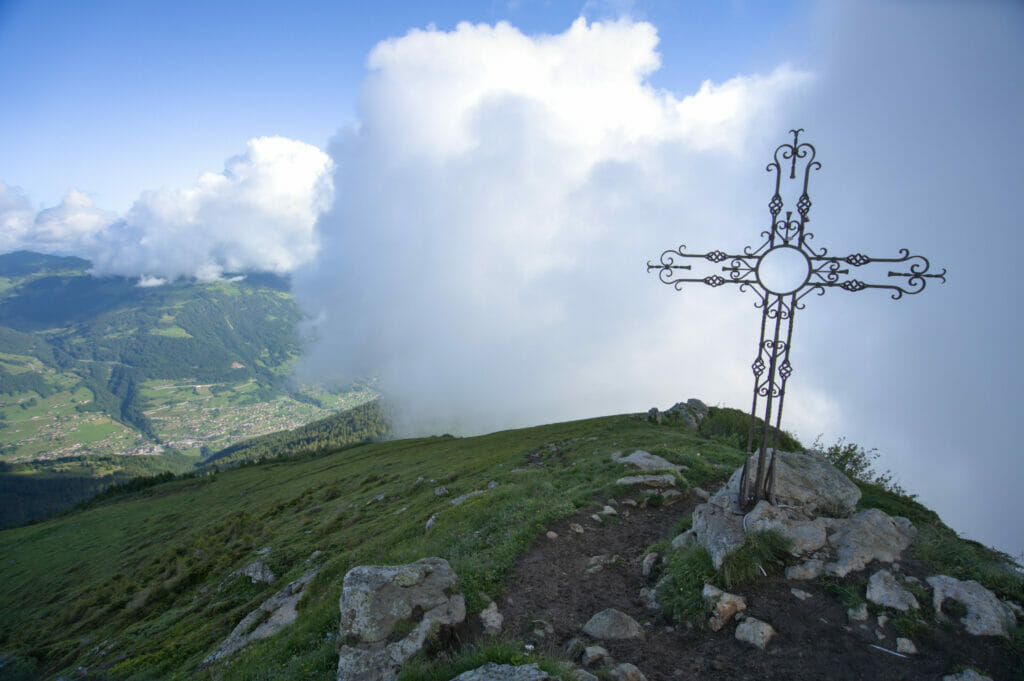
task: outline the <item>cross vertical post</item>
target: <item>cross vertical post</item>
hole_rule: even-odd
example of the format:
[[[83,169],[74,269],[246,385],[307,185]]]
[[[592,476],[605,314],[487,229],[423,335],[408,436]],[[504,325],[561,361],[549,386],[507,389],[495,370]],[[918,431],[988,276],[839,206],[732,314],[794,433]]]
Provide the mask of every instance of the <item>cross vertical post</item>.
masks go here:
[[[647,262],[647,271],[657,270],[660,281],[680,291],[688,283],[702,283],[713,288],[728,284],[756,294],[755,306],[763,311],[757,355],[751,367],[755,378],[748,434],[747,457],[740,479],[739,506],[745,511],[763,499],[772,500],[774,481],[774,451],[778,443],[787,380],[793,371],[790,356],[795,312],[804,307],[803,299],[813,291],[820,296],[830,287],[852,292],[873,289],[889,290],[894,300],[923,291],[929,279],[945,281],[946,269],[931,274],[929,259],[901,248],[897,258],[876,258],[857,253],[843,257],[829,256],[826,248],[817,248],[811,244],[814,234],[807,230],[811,202],[808,192],[810,173],[821,168],[814,146],[799,139],[802,129],[791,130],[792,142],[779,145],[765,171],[774,174],[775,190],[768,204],[772,224],[760,234],[765,240],[755,249],[747,245],[741,253],[728,253],[718,250],[697,254],[685,253],[685,243],[678,248],[664,251],[658,263]],[[907,272],[889,270],[884,283],[867,283],[850,275],[850,267],[859,268],[879,263],[892,265],[906,263]],[[720,265],[721,273],[691,277],[692,263],[701,260]],[[756,470],[751,481],[748,470],[755,447],[758,453]],[[783,211],[787,204],[784,195],[795,196],[796,218],[791,210]],[[757,420],[762,422],[758,434]]]

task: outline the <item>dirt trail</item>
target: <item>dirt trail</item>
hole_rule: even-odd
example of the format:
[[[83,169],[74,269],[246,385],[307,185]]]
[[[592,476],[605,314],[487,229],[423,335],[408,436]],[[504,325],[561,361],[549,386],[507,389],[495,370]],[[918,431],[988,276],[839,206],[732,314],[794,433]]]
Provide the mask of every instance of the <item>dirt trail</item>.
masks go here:
[[[927,633],[913,637],[920,654],[904,658],[873,648],[872,644],[895,651],[897,634],[891,622],[880,630],[872,617],[865,628],[849,622],[842,604],[817,582],[790,581],[773,576],[736,591],[747,599],[748,614],[772,624],[778,633],[764,652],[734,639],[735,621],[716,633],[672,622],[659,613],[646,610],[639,596],[642,587],[653,587],[653,582],[642,576],[642,563],[648,545],[669,536],[677,519],[690,514],[699,500],[691,497],[669,507],[636,509],[609,499],[620,514],[600,524],[590,518],[602,505],[587,508],[549,528],[559,535],[553,540],[542,535],[518,564],[498,605],[505,618],[504,631],[540,648],[564,655],[567,643],[574,637],[603,646],[617,662],[633,662],[652,681],[709,680],[752,681],[892,680],[937,681],[964,665],[987,671],[996,681],[1013,678],[1019,664],[999,639],[968,636],[952,628],[932,623]],[[627,613],[644,626],[645,639],[633,641],[591,641],[580,629],[592,615],[610,606]],[[590,573],[585,572],[591,557],[619,555],[620,561]],[[911,560],[901,564],[904,573],[926,576],[922,566]],[[536,619],[549,623],[556,633],[538,637]],[[795,587],[812,595],[801,602],[790,590]],[[570,530],[570,523],[584,527],[582,535]],[[866,575],[880,567],[872,563]]]

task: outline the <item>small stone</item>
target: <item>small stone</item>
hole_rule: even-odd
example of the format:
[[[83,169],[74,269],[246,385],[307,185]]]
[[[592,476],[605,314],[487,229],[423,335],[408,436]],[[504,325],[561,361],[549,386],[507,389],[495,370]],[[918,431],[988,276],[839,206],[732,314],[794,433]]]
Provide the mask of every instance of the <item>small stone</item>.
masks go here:
[[[802,601],[807,599],[813,596],[809,593],[800,589],[795,588],[791,588],[791,593],[797,598]]]
[[[434,493],[436,497],[446,496],[449,494],[449,490],[443,485],[442,485],[435,488]]]
[[[492,601],[486,608],[478,614],[484,629],[484,634],[490,636],[496,636],[502,632],[503,617],[498,610],[497,604]]]
[[[694,530],[690,529],[678,535],[672,540],[671,545],[672,549],[677,550],[691,545],[697,542],[696,534]]]
[[[879,615],[877,618],[877,623],[880,628],[884,628],[889,621],[889,617],[885,615]]]
[[[574,658],[582,655],[585,645],[581,639],[577,637],[573,637],[565,645],[564,650],[567,657]]]
[[[691,493],[699,499],[703,501],[707,501],[710,497],[710,493],[702,488],[697,487],[691,489]]]
[[[618,515],[617,511],[612,507],[608,505],[605,505],[600,513],[604,515]]]
[[[654,565],[660,556],[660,554],[656,552],[652,552],[645,555],[642,564],[642,576],[646,577],[650,576],[652,570]]]
[[[705,584],[702,593],[704,599],[709,603],[712,614],[708,623],[712,631],[719,631],[736,614],[745,610],[747,606],[744,597],[725,592],[712,584]]]
[[[583,632],[597,639],[622,639],[643,638],[643,631],[639,624],[630,616],[613,608],[608,608],[594,615],[583,627]]]
[[[776,632],[771,625],[752,617],[748,617],[737,626],[735,634],[736,639],[754,646],[762,650],[764,650],[772,638],[775,636]]]
[[[867,620],[869,615],[866,602],[862,602],[857,607],[848,609],[847,612],[848,618],[853,621],[865,622]]]
[[[595,513],[590,516],[590,518],[599,524],[603,522],[603,517],[598,514]]]
[[[557,539],[559,535],[556,532],[552,531],[547,531],[546,536],[548,539],[552,540]]]
[[[433,527],[435,523],[437,518],[437,514],[435,513],[430,516],[425,525],[425,530],[428,531]]]
[[[897,645],[897,652],[909,655],[914,655],[918,652],[916,647],[912,641],[907,638],[900,637],[896,639]]]
[[[621,501],[621,504],[624,505],[636,508],[638,505],[637,501],[633,499],[625,499]]]
[[[581,660],[584,665],[589,666],[599,662],[608,657],[608,651],[599,645],[585,647]]]
[[[487,485],[487,489],[493,489],[497,487],[499,483],[496,481],[491,480]]]
[[[579,534],[584,534],[584,528],[577,523],[571,523],[569,527],[572,532]]]
[[[577,667],[570,671],[571,678],[575,681],[599,681],[598,677],[583,669]]]
[[[615,667],[609,672],[609,676],[612,681],[648,681],[636,666],[630,663],[621,663]]]
[[[659,611],[660,607],[656,598],[656,589],[649,588],[641,588],[639,595],[641,601],[646,609],[653,612]]]

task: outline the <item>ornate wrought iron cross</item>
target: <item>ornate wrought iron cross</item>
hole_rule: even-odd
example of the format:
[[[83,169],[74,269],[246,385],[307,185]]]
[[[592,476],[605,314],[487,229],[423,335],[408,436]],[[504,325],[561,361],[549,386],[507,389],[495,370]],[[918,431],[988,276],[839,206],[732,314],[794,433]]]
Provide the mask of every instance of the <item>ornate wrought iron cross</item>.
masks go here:
[[[809,243],[815,236],[806,229],[811,202],[808,193],[808,182],[811,171],[821,169],[813,145],[798,140],[802,129],[790,130],[794,140],[777,147],[766,171],[775,174],[775,191],[768,204],[771,216],[771,227],[760,235],[766,239],[756,250],[747,245],[741,253],[727,253],[719,250],[698,254],[684,253],[685,245],[663,252],[659,264],[647,263],[648,272],[657,270],[661,281],[679,290],[687,283],[703,283],[709,286],[736,285],[741,291],[752,290],[756,295],[755,307],[762,309],[761,335],[752,369],[755,378],[746,459],[751,459],[759,401],[763,398],[763,419],[756,476],[751,490],[745,463],[741,477],[739,505],[746,510],[763,498],[771,500],[774,480],[774,457],[767,463],[767,452],[775,446],[780,430],[786,383],[793,370],[790,360],[793,320],[796,310],[804,308],[803,299],[812,292],[823,295],[828,288],[840,288],[851,293],[873,288],[889,290],[894,300],[923,291],[929,279],[945,280],[946,270],[929,274],[929,259],[901,248],[897,258],[876,258],[857,253],[843,257],[829,256],[826,248],[817,249]],[[851,268],[859,268],[874,263],[889,263],[889,267],[902,266],[903,272],[889,269],[886,283],[868,283],[851,275]],[[693,267],[686,262],[698,260],[722,265],[721,272],[699,277],[686,275]],[[785,179],[788,194],[795,196],[796,218],[786,207],[782,192]]]

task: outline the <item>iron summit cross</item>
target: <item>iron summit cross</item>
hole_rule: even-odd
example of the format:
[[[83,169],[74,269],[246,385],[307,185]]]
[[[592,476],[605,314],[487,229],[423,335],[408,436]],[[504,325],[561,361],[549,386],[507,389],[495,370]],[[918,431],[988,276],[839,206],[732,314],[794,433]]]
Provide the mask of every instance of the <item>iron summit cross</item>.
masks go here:
[[[756,250],[747,245],[741,253],[727,253],[719,250],[698,254],[684,253],[685,245],[663,252],[658,264],[647,262],[648,271],[657,270],[661,281],[679,290],[687,283],[703,283],[709,286],[736,285],[741,291],[752,290],[756,295],[755,307],[762,309],[761,331],[757,354],[752,369],[755,378],[747,450],[747,462],[752,453],[759,402],[763,397],[763,420],[756,475],[750,490],[746,462],[741,475],[739,502],[742,509],[748,509],[762,499],[771,499],[774,477],[774,455],[766,465],[767,452],[774,447],[780,429],[786,382],[793,370],[790,360],[793,320],[796,310],[804,308],[803,298],[813,292],[823,296],[827,288],[840,288],[851,293],[873,288],[889,290],[894,300],[923,291],[929,279],[940,279],[944,284],[946,271],[929,273],[929,259],[901,248],[897,258],[876,258],[857,253],[842,257],[829,256],[826,248],[817,249],[809,243],[815,236],[806,229],[811,201],[808,194],[808,182],[811,171],[821,169],[813,145],[798,140],[802,129],[791,130],[792,142],[778,146],[766,170],[775,174],[775,191],[769,203],[771,227],[760,235],[766,239]],[[888,263],[907,271],[889,270],[887,283],[867,283],[851,275],[851,268],[859,268],[874,263]],[[686,276],[692,267],[690,260],[701,260],[716,264],[723,263],[720,272],[701,277]],[[790,209],[781,217],[785,203],[782,189],[785,180],[789,197],[799,194],[795,201],[796,217]]]

